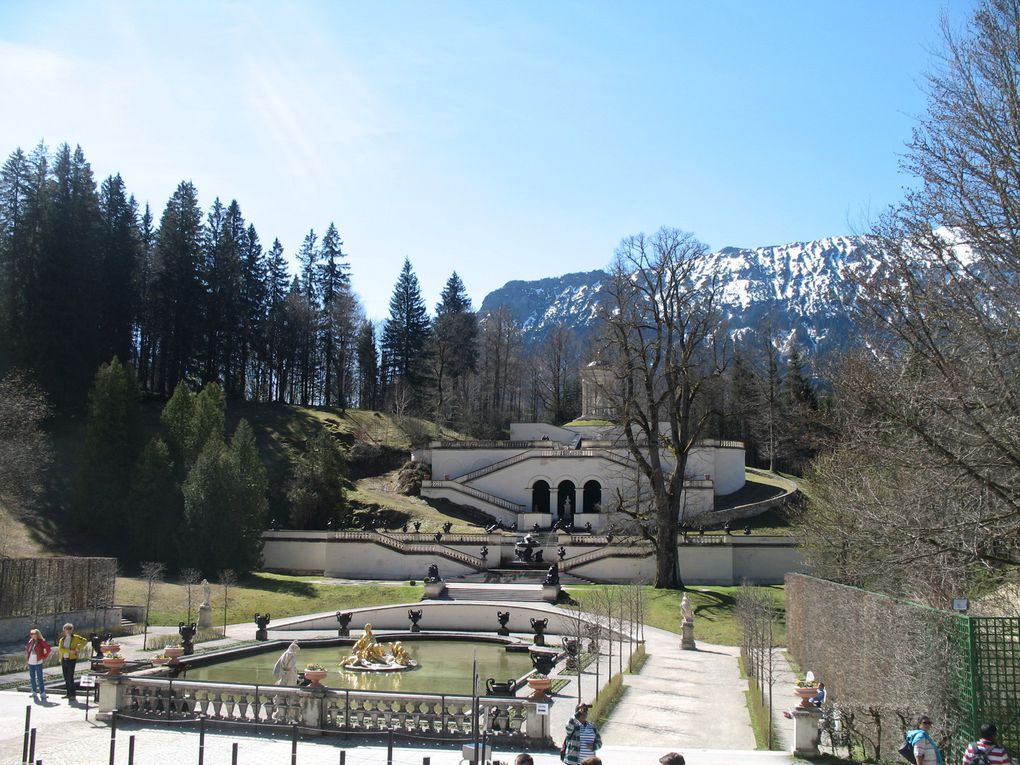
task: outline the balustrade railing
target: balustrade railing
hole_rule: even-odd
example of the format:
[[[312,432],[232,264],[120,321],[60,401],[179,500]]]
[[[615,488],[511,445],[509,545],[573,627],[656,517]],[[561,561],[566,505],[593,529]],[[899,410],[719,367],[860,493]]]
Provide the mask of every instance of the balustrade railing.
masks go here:
[[[478,731],[492,737],[534,737],[537,722],[535,704],[526,699],[480,696],[476,707],[472,696],[435,694],[386,693],[339,689],[282,687],[149,678],[125,677],[118,680],[120,704],[117,712],[128,717],[159,720],[205,719],[215,722],[267,725],[299,725],[327,730],[360,733],[374,732],[450,738],[470,738],[477,710]]]

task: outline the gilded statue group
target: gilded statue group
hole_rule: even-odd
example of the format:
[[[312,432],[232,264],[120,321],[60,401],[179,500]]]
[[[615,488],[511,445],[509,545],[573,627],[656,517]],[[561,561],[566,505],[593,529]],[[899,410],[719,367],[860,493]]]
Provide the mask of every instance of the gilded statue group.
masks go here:
[[[365,627],[362,635],[353,646],[351,655],[341,661],[341,667],[352,669],[367,669],[379,667],[391,667],[395,666],[408,668],[417,665],[399,641],[388,645],[376,642],[370,622]]]

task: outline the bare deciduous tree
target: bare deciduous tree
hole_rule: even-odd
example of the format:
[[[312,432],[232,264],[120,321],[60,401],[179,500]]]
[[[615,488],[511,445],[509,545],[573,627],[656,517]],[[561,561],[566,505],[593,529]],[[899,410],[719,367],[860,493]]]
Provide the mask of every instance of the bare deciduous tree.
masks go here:
[[[152,602],[157,585],[162,581],[165,570],[165,564],[161,562],[149,561],[141,562],[141,572],[142,576],[146,581],[146,601],[144,622],[143,629],[143,650],[147,650],[147,633],[150,620],[150,614]]]
[[[198,569],[191,567],[181,570],[181,581],[185,589],[187,605],[187,624],[192,623],[192,597],[193,589],[202,579],[201,573]]]
[[[656,550],[656,588],[682,588],[677,549],[677,543],[688,454],[703,433],[710,416],[701,403],[707,388],[724,370],[726,341],[716,304],[719,286],[712,278],[697,284],[695,278],[696,263],[707,254],[707,247],[691,234],[665,227],[651,236],[637,235],[625,239],[618,248],[608,284],[602,359],[613,371],[613,381],[602,393],[622,426],[625,443],[647,485],[647,508],[640,503],[620,508],[655,524],[650,538]]]
[[[230,590],[237,582],[237,577],[235,572],[231,569],[224,569],[219,574],[219,581],[223,589],[223,636],[226,636],[227,616]]]
[[[1020,564],[1020,319],[1020,89],[1020,1],[986,0],[978,6],[967,33],[959,37],[946,27],[942,63],[928,79],[929,114],[916,129],[905,166],[921,179],[923,185],[880,221],[872,240],[882,259],[875,273],[850,274],[860,283],[859,324],[866,333],[866,350],[848,361],[834,380],[843,436],[838,455],[817,465],[815,485],[824,489],[813,503],[806,529],[817,570],[850,581],[884,587],[932,602],[969,591],[972,581],[1010,575]]]

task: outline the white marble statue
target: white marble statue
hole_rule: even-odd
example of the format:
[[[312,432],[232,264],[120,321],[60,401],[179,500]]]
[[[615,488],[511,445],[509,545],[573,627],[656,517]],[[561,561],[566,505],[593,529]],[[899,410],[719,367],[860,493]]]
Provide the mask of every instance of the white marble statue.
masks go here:
[[[292,642],[282,655],[280,656],[273,669],[273,674],[277,679],[275,684],[279,686],[296,686],[298,681],[297,658],[297,652],[301,649],[296,642]]]
[[[690,601],[689,594],[685,592],[682,598],[680,609],[681,607],[682,621],[685,623],[693,623],[694,617],[694,611]]]
[[[203,579],[201,583],[203,595],[203,601],[201,606],[206,607],[211,607],[211,586],[207,579]]]

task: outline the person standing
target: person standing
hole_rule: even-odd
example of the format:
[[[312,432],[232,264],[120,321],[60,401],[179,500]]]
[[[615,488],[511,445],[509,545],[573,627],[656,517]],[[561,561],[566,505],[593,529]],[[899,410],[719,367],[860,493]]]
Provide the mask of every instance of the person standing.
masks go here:
[[[596,751],[602,746],[602,741],[596,726],[588,720],[589,705],[582,703],[575,708],[575,715],[568,723],[566,727],[566,734],[559,758],[567,765],[578,765],[583,760],[594,756]]]
[[[911,744],[915,758],[916,765],[944,765],[944,760],[940,749],[930,735],[929,730],[931,723],[929,716],[921,716],[918,720],[916,729],[907,730],[906,741]]]
[[[89,642],[82,636],[74,633],[74,624],[68,623],[63,626],[62,636],[59,641],[58,648],[65,687],[65,697],[72,701],[76,701],[75,668],[80,652]]]
[[[977,759],[982,753],[988,765],[1009,765],[1010,761],[1009,755],[1005,749],[997,743],[997,727],[991,723],[984,723],[980,729],[980,740],[969,743],[962,760],[963,765],[975,765],[983,760]]]
[[[47,701],[43,672],[43,664],[52,652],[52,648],[44,638],[38,629],[31,629],[26,646],[26,656],[33,698],[35,700]]]

